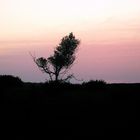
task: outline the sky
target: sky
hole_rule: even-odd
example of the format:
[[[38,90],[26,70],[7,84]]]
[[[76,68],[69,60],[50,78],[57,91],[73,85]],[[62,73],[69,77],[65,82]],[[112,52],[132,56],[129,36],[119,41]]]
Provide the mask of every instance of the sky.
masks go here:
[[[43,56],[47,58],[52,54],[54,49],[59,43],[62,37],[69,34],[72,31],[76,37],[81,40],[75,63],[71,71],[78,79],[89,80],[102,79],[108,82],[140,82],[140,27],[140,0],[90,0],[18,0],[0,0],[0,74],[8,74],[18,76],[24,81],[41,82],[46,80],[47,76],[41,72],[33,62],[29,52],[32,52],[37,57]]]

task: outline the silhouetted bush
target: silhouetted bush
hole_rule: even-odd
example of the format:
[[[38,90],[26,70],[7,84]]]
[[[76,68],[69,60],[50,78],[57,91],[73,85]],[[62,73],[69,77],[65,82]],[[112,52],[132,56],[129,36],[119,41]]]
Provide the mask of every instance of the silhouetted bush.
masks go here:
[[[66,82],[62,81],[64,82],[59,81],[61,82],[57,81],[49,81],[51,82],[47,82],[43,85],[47,88],[56,89],[61,89],[72,88],[74,85],[72,83]]]
[[[11,75],[0,75],[0,87],[7,87],[20,86],[24,83],[22,81],[19,77],[15,77]]]
[[[104,87],[107,83],[103,80],[91,80],[87,82],[83,82],[82,85],[83,86],[89,88],[100,87],[98,88]]]

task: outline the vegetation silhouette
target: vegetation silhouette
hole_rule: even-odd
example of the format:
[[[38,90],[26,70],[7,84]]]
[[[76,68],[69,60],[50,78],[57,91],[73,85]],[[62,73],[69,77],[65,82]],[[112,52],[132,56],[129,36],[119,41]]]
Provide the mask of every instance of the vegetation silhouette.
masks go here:
[[[107,83],[103,80],[91,80],[87,82],[83,82],[82,85],[83,86],[90,88],[97,87],[101,88],[105,86]]]
[[[48,124],[47,125],[48,128],[69,128],[75,131],[75,133],[69,133],[68,130],[65,134],[68,136],[76,135],[79,136],[86,136],[86,138],[89,136],[96,136],[99,138],[106,138],[110,137],[116,139],[122,138],[122,133],[117,131],[108,131],[108,128],[118,128],[123,130],[123,138],[127,136],[133,136],[134,140],[139,133],[132,133],[134,131],[135,125],[139,119],[140,115],[138,115],[139,110],[140,106],[140,84],[109,84],[102,80],[93,80],[79,84],[65,83],[67,82],[59,83],[52,82],[40,83],[29,83],[23,82],[20,78],[12,76],[0,76],[0,88],[1,89],[0,99],[2,107],[0,118],[2,120],[47,120]],[[127,132],[126,134],[124,131],[124,127]],[[114,135],[111,137],[110,132]],[[46,133],[42,136],[46,137]],[[36,134],[33,135],[36,137]],[[131,131],[129,134],[127,133]]]
[[[23,85],[23,81],[18,77],[17,77],[10,75],[0,75],[0,86],[3,87],[8,87],[19,86]]]
[[[75,76],[72,74],[66,75],[71,67],[72,67],[73,63],[74,62],[76,57],[75,54],[77,50],[77,48],[80,42],[78,39],[76,39],[72,32],[67,36],[63,37],[59,45],[58,45],[54,51],[54,54],[46,59],[46,58],[43,57],[37,58],[33,56],[33,59],[34,61],[41,70],[42,71],[48,74],[49,78],[48,82],[49,81],[54,81],[58,83],[59,82],[64,82],[70,80],[70,79]]]

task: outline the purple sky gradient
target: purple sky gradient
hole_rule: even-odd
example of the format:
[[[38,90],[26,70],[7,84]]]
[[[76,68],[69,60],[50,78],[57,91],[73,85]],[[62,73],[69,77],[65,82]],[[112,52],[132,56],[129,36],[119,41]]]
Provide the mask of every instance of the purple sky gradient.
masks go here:
[[[29,0],[4,0],[0,2],[0,74],[10,74],[21,77],[22,80],[27,81],[39,82],[43,81],[47,78],[45,74],[41,73],[30,57],[29,52],[35,53],[36,57],[42,56],[47,57],[53,54],[53,49],[60,43],[60,39],[71,32],[73,32],[77,38],[81,39],[81,44],[77,53],[77,58],[71,72],[79,79],[89,80],[92,79],[102,79],[108,82],[140,82],[140,7],[139,9],[140,0],[116,0],[118,1],[110,0],[70,0]]]

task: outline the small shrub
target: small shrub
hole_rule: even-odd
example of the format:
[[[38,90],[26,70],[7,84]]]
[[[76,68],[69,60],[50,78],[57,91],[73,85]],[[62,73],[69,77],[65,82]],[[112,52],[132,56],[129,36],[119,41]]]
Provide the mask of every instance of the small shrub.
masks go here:
[[[15,77],[11,75],[0,75],[0,87],[9,87],[16,86],[20,86],[24,83],[22,81],[19,77]]]
[[[87,82],[82,83],[84,84],[81,84],[85,87],[91,88],[98,87],[100,88],[105,86],[107,83],[103,80],[91,80]]]

